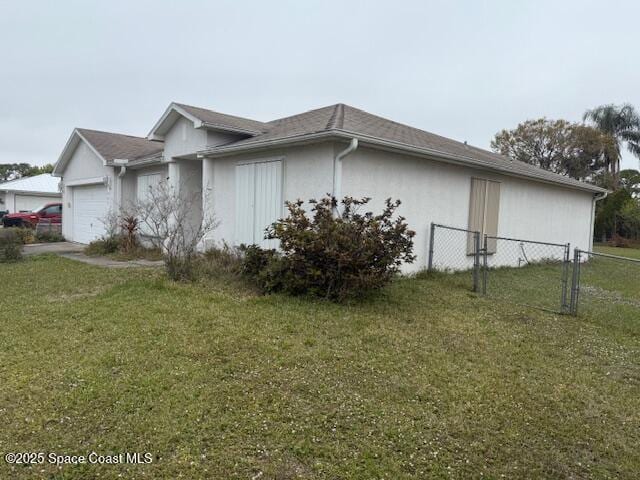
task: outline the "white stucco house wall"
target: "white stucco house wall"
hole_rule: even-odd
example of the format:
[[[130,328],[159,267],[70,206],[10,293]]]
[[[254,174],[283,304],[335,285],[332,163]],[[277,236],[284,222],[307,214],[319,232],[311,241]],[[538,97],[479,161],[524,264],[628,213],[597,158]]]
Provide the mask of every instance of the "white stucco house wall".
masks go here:
[[[63,236],[76,242],[87,243],[105,233],[100,221],[109,210],[122,208],[164,179],[181,192],[199,195],[200,201],[191,221],[197,222],[213,211],[220,224],[205,240],[205,247],[226,242],[277,246],[263,239],[264,228],[285,213],[285,200],[320,198],[325,195],[371,197],[371,209],[379,211],[388,197],[403,201],[399,211],[416,232],[415,243],[416,263],[404,267],[407,272],[426,267],[431,222],[464,228],[478,224],[478,211],[488,219],[479,227],[489,234],[565,244],[586,249],[591,248],[595,202],[606,193],[603,189],[556,174],[487,151],[379,117],[341,103],[269,122],[261,122],[172,102],[145,138],[75,128],[53,172],[63,180]],[[478,185],[488,185],[486,193],[479,192]],[[478,198],[487,203],[478,206]]]
[[[0,211],[6,211],[9,213],[14,213],[24,211],[30,211],[50,203],[60,202],[62,195],[59,189],[59,185],[60,179],[52,176],[51,174],[41,174],[33,176],[21,178],[0,184]]]

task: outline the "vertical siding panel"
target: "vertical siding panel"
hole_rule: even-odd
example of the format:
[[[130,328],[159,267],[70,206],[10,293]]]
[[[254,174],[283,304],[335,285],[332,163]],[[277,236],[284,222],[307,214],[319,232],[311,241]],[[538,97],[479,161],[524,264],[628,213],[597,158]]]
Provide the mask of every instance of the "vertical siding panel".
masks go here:
[[[246,165],[240,165],[236,166],[236,226],[235,243],[239,244],[243,243],[250,244],[254,243],[253,236],[254,212],[253,213],[254,179],[253,171],[254,167],[251,163]]]
[[[262,162],[236,166],[236,244],[243,243],[255,243],[263,247],[270,248],[277,248],[277,240],[264,240],[265,231],[268,226],[280,218],[282,209],[282,162],[277,160],[272,162]]]
[[[264,237],[263,233],[265,213],[264,210],[267,199],[265,189],[265,172],[264,163],[255,163],[256,179],[256,190],[255,201],[256,221],[254,225],[254,242],[259,245],[264,246]]]

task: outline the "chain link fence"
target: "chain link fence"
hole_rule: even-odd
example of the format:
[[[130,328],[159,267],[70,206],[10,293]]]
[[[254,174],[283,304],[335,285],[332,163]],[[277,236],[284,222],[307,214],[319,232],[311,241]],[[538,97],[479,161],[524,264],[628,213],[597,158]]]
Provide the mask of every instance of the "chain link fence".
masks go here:
[[[428,264],[428,270],[441,272],[454,273],[459,280],[461,285],[475,292],[481,292],[481,277],[480,264],[481,242],[480,233],[465,229],[432,223],[430,233]]]
[[[569,309],[570,245],[493,236],[481,236],[479,232],[434,223],[431,225],[428,270],[455,273],[461,280],[461,284],[473,291],[493,298],[561,313],[567,313]]]
[[[55,235],[62,236],[62,223],[54,223],[49,219],[40,219],[35,228],[36,235]]]
[[[619,256],[576,249],[574,252],[571,293],[570,312],[574,315],[582,314],[595,317],[634,321],[640,320],[640,260]]]
[[[582,314],[600,318],[612,318],[638,321],[640,317],[640,259],[631,258],[576,249],[572,258],[570,244],[554,243],[494,236],[481,236],[479,232],[433,223],[431,227],[428,266],[429,270],[452,273],[460,285],[482,295],[512,303],[564,314]]]
[[[559,313],[569,313],[569,305],[570,245],[503,237],[484,236],[482,254],[483,293],[489,297]]]

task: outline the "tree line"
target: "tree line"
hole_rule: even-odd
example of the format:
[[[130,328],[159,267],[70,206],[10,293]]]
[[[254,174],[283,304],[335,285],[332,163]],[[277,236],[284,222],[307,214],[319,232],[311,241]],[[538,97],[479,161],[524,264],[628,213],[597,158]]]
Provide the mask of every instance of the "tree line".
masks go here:
[[[585,111],[581,122],[571,122],[563,119],[555,120],[544,118],[525,121],[512,130],[505,129],[495,134],[490,147],[496,152],[550,171],[594,184],[610,190],[608,197],[597,204],[595,227],[595,234],[598,239],[607,240],[612,239],[623,244],[625,239],[640,240],[640,171],[635,169],[621,170],[620,165],[624,148],[640,160],[640,115],[631,104],[618,105],[608,104]]]
[[[54,167],[53,164],[46,164],[42,166],[37,166],[26,163],[13,163],[11,164],[0,164],[0,183],[18,179],[23,177],[27,177],[52,172]]]

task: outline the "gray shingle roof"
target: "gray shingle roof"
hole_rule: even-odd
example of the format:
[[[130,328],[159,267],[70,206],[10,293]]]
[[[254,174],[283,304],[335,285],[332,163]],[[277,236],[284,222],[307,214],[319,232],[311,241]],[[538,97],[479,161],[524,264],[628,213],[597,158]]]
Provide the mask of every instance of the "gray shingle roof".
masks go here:
[[[100,154],[109,164],[115,159],[126,159],[130,160],[155,154],[163,150],[163,142],[151,141],[145,138],[121,134],[78,128],[77,130]]]
[[[245,131],[250,134],[259,134],[265,132],[269,125],[259,121],[221,113],[206,109],[178,103],[173,103],[189,113],[209,126],[214,127],[218,127],[222,129],[228,128],[234,130]]]
[[[210,148],[198,153],[206,155],[255,148],[274,142],[294,141],[322,133],[358,137],[362,141],[374,144],[388,144],[397,148],[421,152],[427,155],[454,158],[461,162],[496,171],[594,191],[605,191],[598,187],[538,168],[520,161],[516,161],[504,156],[384,118],[344,104],[337,104],[268,122],[265,133],[228,144]]]

